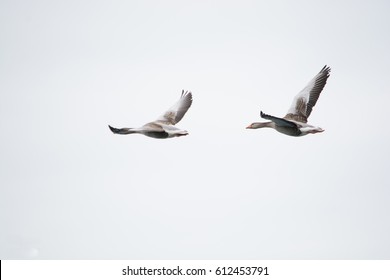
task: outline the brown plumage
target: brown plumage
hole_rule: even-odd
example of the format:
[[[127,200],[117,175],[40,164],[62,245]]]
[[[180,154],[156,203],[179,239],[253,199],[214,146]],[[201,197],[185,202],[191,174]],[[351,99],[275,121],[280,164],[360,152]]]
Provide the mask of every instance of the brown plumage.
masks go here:
[[[155,121],[146,124],[139,128],[115,128],[109,125],[110,130],[115,134],[122,134],[122,135],[135,133],[142,134],[149,137],[163,139],[167,138],[178,137],[188,135],[187,131],[175,127],[174,125],[178,123],[183,117],[192,104],[192,93],[187,91],[185,93],[183,89],[180,99],[167,111]]]
[[[325,65],[321,70],[308,84],[294,99],[291,106],[286,115],[282,118],[280,118],[265,114],[261,111],[260,115],[262,118],[270,120],[272,122],[257,122],[253,123],[246,128],[253,129],[268,127],[273,128],[279,132],[291,136],[300,136],[322,132],[324,131],[323,129],[307,124],[307,121],[311,113],[313,108],[316,104],[330,74],[331,68]]]

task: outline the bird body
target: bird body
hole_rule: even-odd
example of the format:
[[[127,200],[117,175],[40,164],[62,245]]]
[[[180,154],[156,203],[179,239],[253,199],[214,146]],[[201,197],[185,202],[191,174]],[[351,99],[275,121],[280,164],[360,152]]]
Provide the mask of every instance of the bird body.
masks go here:
[[[192,93],[183,90],[182,93],[181,98],[167,111],[155,121],[146,124],[138,128],[115,128],[109,125],[110,130],[115,134],[135,134],[135,133],[144,135],[148,137],[163,139],[188,135],[188,131],[180,129],[175,126],[183,117],[191,105],[192,103]]]
[[[324,131],[322,128],[308,124],[307,121],[320,95],[320,94],[324,87],[330,74],[331,68],[325,65],[321,70],[308,84],[301,92],[296,95],[285,117],[281,118],[265,114],[261,110],[260,115],[263,119],[271,120],[268,122],[256,122],[251,124],[246,128],[250,129],[254,129],[266,127],[272,128],[281,133],[291,136],[303,136],[309,134],[319,133]]]

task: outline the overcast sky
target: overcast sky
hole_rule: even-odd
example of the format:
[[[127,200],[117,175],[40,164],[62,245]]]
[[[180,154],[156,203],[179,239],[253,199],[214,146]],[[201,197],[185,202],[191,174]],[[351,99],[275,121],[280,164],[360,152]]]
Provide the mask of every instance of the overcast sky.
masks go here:
[[[0,4],[0,259],[390,259],[390,159],[388,113],[390,98],[390,26],[388,1],[143,1],[62,1],[40,0],[32,1],[2,0]],[[259,111],[278,116],[285,116],[294,97],[327,63],[332,69],[331,76],[309,120],[311,124],[322,127],[326,132],[299,138],[286,136],[270,129],[246,130],[246,125],[260,120]],[[192,91],[194,100],[191,108],[177,126],[190,132],[186,137],[160,140],[138,135],[114,135],[107,127],[137,127],[155,119],[178,100],[183,89]]]

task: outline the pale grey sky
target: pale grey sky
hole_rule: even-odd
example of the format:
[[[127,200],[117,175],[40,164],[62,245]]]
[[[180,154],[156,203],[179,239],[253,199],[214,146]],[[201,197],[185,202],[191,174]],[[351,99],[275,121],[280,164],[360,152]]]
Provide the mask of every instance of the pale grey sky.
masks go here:
[[[390,203],[388,106],[389,102],[390,26],[388,1],[82,1],[28,1],[2,0],[0,4],[0,208],[0,259],[347,259],[390,259]],[[297,138],[289,137],[270,130],[244,130],[249,123],[260,120],[259,111],[282,117],[287,111],[293,98],[325,64],[332,67],[331,75],[309,121],[325,129],[324,133]],[[182,89],[193,91],[193,105],[178,126],[189,131],[189,136],[172,139],[158,140],[138,135],[113,135],[106,125],[137,127],[159,116],[179,98]]]

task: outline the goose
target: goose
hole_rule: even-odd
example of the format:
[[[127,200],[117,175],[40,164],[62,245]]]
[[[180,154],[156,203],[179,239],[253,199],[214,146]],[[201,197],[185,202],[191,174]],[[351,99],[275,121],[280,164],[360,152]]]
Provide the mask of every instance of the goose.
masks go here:
[[[178,137],[188,135],[188,131],[180,129],[175,126],[183,117],[192,104],[192,93],[187,91],[182,90],[181,98],[167,111],[156,120],[148,123],[139,128],[115,128],[109,125],[109,129],[115,134],[133,134],[138,133],[149,137],[163,139],[167,138]]]
[[[325,65],[317,75],[310,81],[306,87],[297,94],[293,100],[292,104],[287,113],[283,118],[281,118],[266,114],[261,111],[260,114],[261,118],[269,120],[269,122],[255,122],[249,125],[246,129],[256,129],[265,127],[272,128],[281,133],[291,136],[302,136],[310,134],[320,133],[324,131],[322,128],[308,124],[307,121],[325,85],[330,74],[331,68]]]

